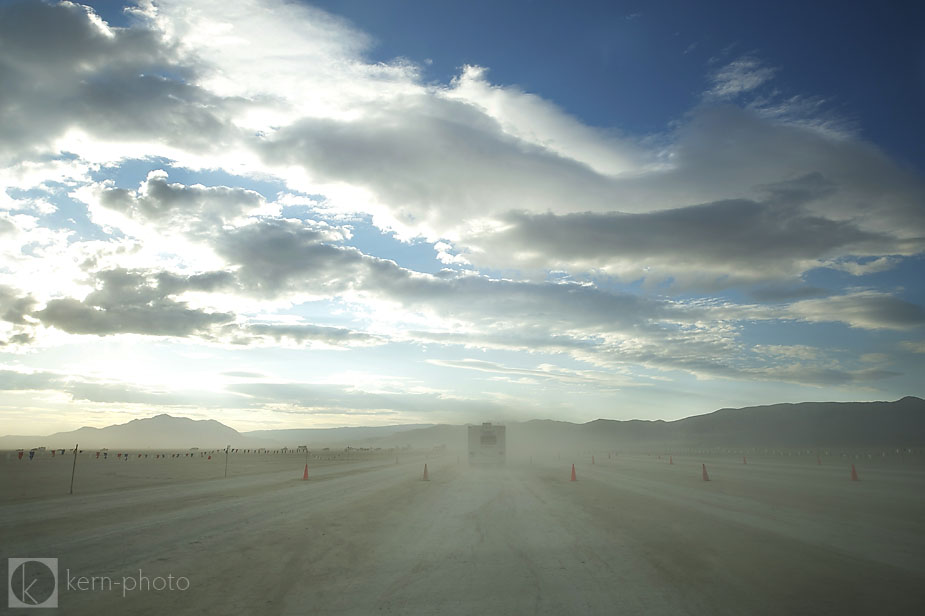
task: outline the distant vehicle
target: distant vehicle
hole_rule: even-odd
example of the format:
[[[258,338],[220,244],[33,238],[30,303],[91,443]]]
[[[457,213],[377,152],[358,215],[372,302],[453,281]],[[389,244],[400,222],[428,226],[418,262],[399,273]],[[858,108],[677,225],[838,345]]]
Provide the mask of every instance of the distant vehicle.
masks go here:
[[[485,464],[505,464],[505,431],[505,426],[495,425],[489,422],[480,426],[468,426],[469,462],[474,465]]]

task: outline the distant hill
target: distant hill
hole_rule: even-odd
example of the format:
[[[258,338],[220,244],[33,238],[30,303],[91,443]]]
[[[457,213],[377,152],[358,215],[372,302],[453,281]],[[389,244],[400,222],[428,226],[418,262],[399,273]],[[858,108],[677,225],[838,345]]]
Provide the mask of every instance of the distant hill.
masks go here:
[[[76,430],[44,436],[0,436],[0,449],[29,449],[34,447],[71,448],[78,442],[82,448],[186,449],[191,447],[210,448],[222,448],[226,446],[259,448],[294,447],[305,444],[312,448],[353,446],[357,447],[376,446],[384,438],[396,433],[429,427],[432,424],[415,424],[374,427],[345,427],[326,429],[260,430],[241,433],[215,420],[198,420],[161,414],[150,418],[136,419],[126,423],[103,428],[83,427]]]
[[[780,448],[925,446],[925,400],[912,396],[893,402],[838,403],[830,402],[813,402],[726,409],[669,422],[636,420],[624,421],[601,419],[582,424],[548,420],[507,423],[507,448],[511,452],[599,449],[649,450],[660,448],[758,447]],[[382,440],[383,446],[401,446],[405,444],[422,448],[443,444],[452,449],[464,449],[466,445],[466,427],[441,425],[392,435]]]
[[[50,448],[71,448],[78,443],[82,449],[119,448],[153,449],[160,448],[185,449],[190,447],[211,448],[223,448],[228,445],[235,447],[275,447],[275,443],[246,437],[235,430],[215,420],[198,420],[161,414],[150,418],[132,420],[126,423],[101,428],[83,427],[73,431],[61,432],[47,436],[10,436],[0,437],[0,448],[8,449],[44,446]]]
[[[819,403],[779,404],[741,409],[722,409],[709,414],[688,418],[672,423],[673,440],[712,446],[728,443],[746,446],[787,446],[791,447],[925,445],[925,400],[909,396],[893,402],[839,403]]]
[[[670,422],[636,420],[624,421],[601,419],[582,424],[548,420],[507,423],[507,447],[510,452],[602,449],[651,450],[659,448],[760,447],[780,448],[851,447],[917,447],[925,445],[925,399],[907,397],[894,402],[811,402],[726,409]],[[163,415],[102,428],[86,428],[44,436],[0,436],[0,450],[37,447],[68,448],[79,442],[82,448],[163,448],[276,447],[306,444],[313,448],[325,446],[350,446],[431,448],[440,444],[457,451],[466,449],[466,427],[459,425],[407,425],[321,429],[265,430],[240,433],[216,420],[196,420]]]

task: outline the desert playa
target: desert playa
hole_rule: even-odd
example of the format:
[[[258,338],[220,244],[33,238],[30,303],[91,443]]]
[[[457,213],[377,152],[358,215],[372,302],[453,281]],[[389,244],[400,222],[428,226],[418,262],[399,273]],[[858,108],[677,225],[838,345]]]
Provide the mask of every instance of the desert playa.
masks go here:
[[[370,452],[312,457],[308,481],[302,479],[304,454],[229,454],[229,477],[224,479],[224,452],[178,458],[129,455],[127,460],[98,460],[90,451],[78,456],[75,495],[67,495],[73,456],[42,453],[32,461],[2,454],[0,529],[5,554],[59,558],[59,605],[66,614],[475,614],[781,614],[916,613],[925,575],[925,459],[916,451],[868,453],[787,451],[742,456],[735,452],[668,455],[603,451],[534,452],[497,467],[469,468],[464,455],[418,451],[400,453]],[[144,580],[187,578],[186,590],[146,590]],[[76,588],[80,575],[118,582],[108,590]],[[119,586],[142,577],[140,590]],[[853,463],[860,481],[850,480]],[[578,481],[569,481],[573,463]],[[429,481],[421,480],[426,463]]]

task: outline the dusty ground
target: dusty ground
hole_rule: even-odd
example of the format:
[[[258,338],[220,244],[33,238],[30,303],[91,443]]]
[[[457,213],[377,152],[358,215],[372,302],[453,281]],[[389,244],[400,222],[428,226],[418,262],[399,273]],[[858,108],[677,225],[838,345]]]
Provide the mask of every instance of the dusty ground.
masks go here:
[[[66,495],[71,463],[66,457],[29,464],[1,458],[0,544],[5,557],[58,557],[62,614],[820,614],[918,614],[925,586],[925,472],[921,467],[857,459],[861,482],[849,481],[851,458],[831,456],[817,467],[814,457],[757,456],[743,466],[740,455],[674,456],[672,466],[654,456],[613,456],[598,451],[593,466],[588,455],[525,456],[502,469],[470,469],[453,454],[426,460],[431,481],[421,482],[424,455],[372,456],[312,461],[310,481],[301,481],[304,460],[298,456],[231,458],[229,479],[222,479],[224,459],[108,462],[79,459],[76,495]],[[183,576],[190,581],[188,590],[69,590],[66,577],[139,578],[139,569],[147,579]],[[575,461],[579,481],[568,481],[571,462]],[[700,480],[704,461],[713,480]]]

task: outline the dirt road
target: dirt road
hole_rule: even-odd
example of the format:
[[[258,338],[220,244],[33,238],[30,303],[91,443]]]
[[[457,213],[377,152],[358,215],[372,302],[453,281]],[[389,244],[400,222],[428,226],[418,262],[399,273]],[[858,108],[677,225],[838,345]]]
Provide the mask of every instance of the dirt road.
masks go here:
[[[310,481],[301,481],[301,468],[204,481],[0,504],[0,534],[4,555],[59,558],[59,611],[64,614],[615,614],[788,614],[917,613],[925,583],[925,473],[884,469],[851,483],[844,468],[785,465],[756,461],[746,466],[730,460],[708,460],[712,482],[702,482],[700,460],[675,457],[674,464],[644,456],[578,463],[578,482],[568,482],[570,463],[550,458],[499,469],[470,469],[452,455],[428,460],[430,481],[421,481],[422,461],[371,460],[333,464],[314,470]],[[187,579],[186,590],[145,590],[145,579]],[[113,581],[110,589],[76,589],[79,577]]]

